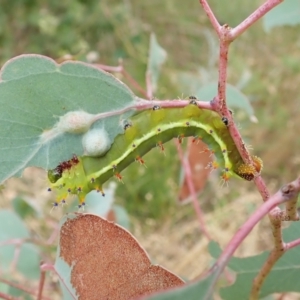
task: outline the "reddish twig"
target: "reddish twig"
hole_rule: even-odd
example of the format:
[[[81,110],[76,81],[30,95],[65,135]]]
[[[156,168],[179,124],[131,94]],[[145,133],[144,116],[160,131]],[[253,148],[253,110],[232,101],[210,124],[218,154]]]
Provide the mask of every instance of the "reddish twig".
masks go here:
[[[108,72],[119,73],[121,74],[127,79],[131,86],[141,93],[143,96],[150,99],[148,96],[148,94],[140,85],[125,69],[123,65],[122,61],[120,61],[119,66],[113,67],[115,66],[110,66],[99,64],[94,64],[94,66],[98,67],[98,68]]]
[[[93,116],[92,123],[96,122],[98,120],[113,116],[120,115],[126,112],[133,110],[141,110],[150,109],[156,105],[160,106],[164,108],[169,108],[184,107],[190,103],[186,100],[169,100],[161,101],[153,100],[149,101],[144,99],[137,98],[137,101],[135,101],[130,105],[124,108],[117,110],[96,114]],[[40,145],[51,140],[52,140],[63,133],[55,127],[47,131],[44,131],[41,136]],[[197,101],[198,107],[206,109],[212,109],[212,106],[210,102]],[[37,151],[41,148],[38,148],[34,151]],[[36,152],[32,153],[33,156]]]
[[[123,68],[122,72],[121,72],[123,75],[128,81],[131,85],[133,87],[138,91],[145,97],[149,99],[148,94],[145,90],[146,89],[143,89],[135,79]]]
[[[0,278],[0,282],[4,283],[5,284],[20,290],[32,295],[36,296],[38,293],[37,294],[36,290],[30,289],[26,287],[25,287],[22,285],[15,282],[13,282],[3,278]],[[49,300],[51,299],[47,297],[46,297],[44,297],[40,299]]]
[[[268,0],[263,4],[248,17],[242,22],[237,26],[231,30],[230,35],[230,37],[232,41],[240,35],[258,20],[261,18],[268,12],[276,6],[284,1],[285,0]]]
[[[207,15],[212,24],[219,37],[220,35],[220,33],[221,27],[214,14],[211,9],[206,0],[199,0],[199,1]]]
[[[117,73],[121,73],[123,69],[123,66],[122,65],[116,66],[111,66],[100,64],[94,64],[92,65],[102,70],[109,72]]]
[[[147,98],[149,99],[153,99],[153,91],[151,79],[151,75],[150,71],[147,71],[146,74],[146,78],[147,94]]]
[[[199,220],[200,228],[204,235],[211,241],[211,237],[207,230],[205,225],[204,216],[199,204],[196,193],[194,185],[192,178],[192,174],[190,166],[188,159],[184,156],[180,143],[176,141],[177,152],[178,152],[182,165],[184,169],[184,174],[185,174],[189,190],[191,195],[194,208],[195,211],[198,219]]]
[[[0,298],[6,300],[18,300],[20,299],[15,297],[2,293],[0,290]]]
[[[42,295],[45,281],[45,270],[42,268],[40,268],[41,273],[40,274],[40,278],[38,290],[37,300],[41,300],[42,299]],[[40,265],[44,264],[42,263],[42,261]]]
[[[43,263],[40,267],[41,271],[45,272],[46,271],[51,271],[55,273],[56,273],[56,274],[59,278],[61,282],[65,287],[66,288],[73,299],[77,299],[70,289],[69,288],[67,284],[66,285],[66,280],[62,277],[60,275],[56,270],[54,266],[54,265],[46,263]]]
[[[210,284],[208,296],[212,294],[215,285],[219,277],[228,263],[228,262],[238,247],[241,243],[249,234],[257,223],[275,207],[285,202],[293,199],[300,191],[300,176],[299,178],[285,186],[271,197],[268,201],[264,202],[260,208],[256,211],[250,217],[240,228],[228,244],[214,265],[209,273],[213,273],[213,279]],[[278,249],[282,252],[284,250]],[[270,263],[268,261],[266,264]]]
[[[283,241],[281,228],[282,224],[282,220],[290,217],[290,211],[287,210],[279,215],[279,218],[275,218],[274,214],[270,215],[274,239],[279,241],[275,241],[275,246],[253,282],[250,299],[254,300],[258,299],[259,292],[267,276],[270,272],[272,268],[275,264],[282,256],[286,251],[290,249],[291,243],[290,242],[288,247]],[[286,206],[287,208],[294,207],[294,203],[297,201],[298,195],[300,191],[300,176],[299,178],[281,188],[281,196],[285,203],[287,200]],[[298,215],[291,214],[295,221],[299,219]],[[297,242],[291,245],[295,247],[300,242]],[[264,203],[269,203],[270,199],[269,200]],[[289,202],[292,203],[290,206]],[[280,235],[278,234],[280,231]],[[278,236],[276,237],[276,233]]]
[[[60,228],[59,224],[55,224],[54,226],[55,226],[51,235],[48,239],[46,243],[48,245],[54,244],[53,243],[59,234]]]
[[[237,127],[233,120],[231,115],[228,110],[226,104],[226,89],[227,75],[228,53],[230,43],[256,21],[271,9],[281,2],[281,0],[268,0],[262,5],[250,16],[243,22],[234,29],[230,29],[227,25],[221,27],[217,26],[215,18],[206,1],[200,1],[213,25],[220,39],[219,69],[218,94],[212,102],[212,108],[222,116],[226,117],[229,121],[229,130],[234,142],[244,161],[247,164],[253,165],[252,157],[244,143]],[[274,207],[269,213],[269,217],[272,229],[274,241],[274,251],[267,262],[269,266],[274,264],[281,256],[279,249],[283,249],[284,245],[282,234],[281,220],[297,220],[296,207],[295,203],[291,203],[286,206],[286,211],[282,212],[278,207]],[[268,190],[262,178],[258,173],[255,179],[255,183],[264,201],[267,201],[270,197]],[[255,281],[259,283],[262,282],[259,273]],[[271,269],[265,269],[263,273],[265,277]],[[254,288],[259,290],[262,285],[256,284]]]
[[[298,239],[297,239],[289,243],[286,243],[285,246],[286,250],[288,250],[298,246],[300,246],[300,238]]]

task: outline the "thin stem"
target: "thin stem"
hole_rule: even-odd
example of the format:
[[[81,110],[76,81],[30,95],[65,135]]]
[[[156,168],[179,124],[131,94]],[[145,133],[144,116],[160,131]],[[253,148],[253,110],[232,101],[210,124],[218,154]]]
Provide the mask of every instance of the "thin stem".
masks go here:
[[[55,224],[54,226],[56,227],[54,228],[52,233],[48,240],[46,242],[47,245],[52,245],[55,240],[59,234],[60,228],[59,224]]]
[[[231,30],[230,36],[232,41],[239,36],[258,20],[261,18],[268,12],[276,6],[284,1],[285,0],[268,0],[257,9],[241,23],[237,26]]]
[[[285,249],[288,250],[289,250],[295,247],[300,246],[300,238],[298,239],[293,241],[289,243],[286,243],[285,245]]]
[[[280,252],[275,249],[273,249],[271,253],[269,255],[263,267],[255,278],[253,282],[250,298],[250,300],[255,300],[259,299],[259,292],[261,287],[267,276],[268,275],[275,264],[282,256],[285,252],[283,247]]]
[[[176,141],[177,152],[178,152],[182,165],[184,169],[184,173],[186,178],[189,190],[191,195],[194,208],[195,211],[200,225],[200,228],[203,233],[208,239],[209,240],[211,240],[211,237],[207,230],[205,225],[204,216],[199,204],[196,193],[195,187],[193,182],[191,168],[188,160],[184,155],[180,144],[179,141]]]
[[[284,246],[283,238],[282,233],[282,225],[281,218],[276,218],[277,214],[276,210],[277,211],[278,211],[280,216],[280,214],[281,212],[279,208],[275,207],[269,214],[269,218],[271,223],[271,229],[272,229],[274,245],[274,249],[282,249]]]
[[[266,261],[255,278],[253,282],[250,299],[254,300],[258,299],[261,288],[267,276],[271,270],[274,265],[287,250],[287,246],[283,243],[281,226],[282,228],[282,218],[286,218],[286,213],[279,215],[280,218],[275,218],[276,214],[276,210],[280,210],[276,208],[269,215],[271,221],[275,247],[274,248]],[[294,202],[297,198],[300,191],[300,177],[292,182],[282,187],[280,191],[283,202],[289,201],[290,202]],[[271,201],[271,197],[270,199],[264,203],[266,204]],[[297,243],[291,244],[294,246],[298,244],[300,242],[295,242]]]
[[[157,105],[163,108],[169,108],[184,107],[188,105],[190,101],[184,100],[163,100],[165,101],[152,100],[150,101],[142,99],[138,99],[140,100],[134,103],[134,104],[119,110],[97,114],[94,117],[93,122],[97,121],[97,120],[106,118],[112,116],[119,115],[131,110],[141,110],[150,109],[154,106]],[[211,105],[210,102],[198,101],[197,100],[198,106],[198,107],[207,109],[211,109]]]
[[[218,36],[220,36],[220,33],[221,27],[218,21],[215,16],[206,0],[199,0],[199,1],[207,15]]]
[[[66,283],[64,278],[60,276],[59,272],[57,272],[54,266],[54,265],[46,263],[43,263],[40,267],[41,271],[51,271],[55,273],[56,273],[56,274],[59,278],[61,282],[65,287],[66,288],[73,299],[78,299],[73,295],[72,291],[71,291]]]
[[[168,100],[162,101],[152,100],[150,101],[139,98],[137,98],[137,101],[134,101],[133,104],[121,109],[102,113],[96,114],[93,116],[92,123],[96,122],[98,120],[113,116],[120,115],[132,110],[140,110],[151,109],[153,106],[158,105],[164,108],[169,108],[184,107],[190,103],[186,100]],[[51,130],[44,131],[40,138],[41,145],[52,140],[62,134],[62,131],[59,130],[54,126]],[[210,102],[201,101],[197,101],[198,107],[212,110],[212,106]],[[36,151],[40,150],[38,148]]]
[[[0,277],[0,282],[4,283],[5,284],[20,290],[32,295],[37,295],[37,292],[35,290],[27,288],[22,285],[15,282],[10,281],[6,279]],[[44,298],[40,298],[46,300],[51,300],[47,297],[42,297]]]
[[[216,100],[217,100],[218,105],[217,110],[222,116],[226,116],[230,114],[228,111],[226,104],[226,88],[227,76],[228,54],[230,42],[228,41],[229,27],[225,25],[221,27],[220,45],[219,62],[219,69],[218,90],[218,95]]]
[[[284,212],[287,219],[288,220],[298,221],[299,219],[297,208],[297,197],[294,197],[296,198],[292,200],[294,201],[290,201],[285,204],[286,208],[285,207],[285,212]]]
[[[241,243],[248,235],[252,230],[257,223],[275,207],[283,203],[292,199],[300,190],[300,176],[299,178],[285,186],[279,191],[269,198],[269,200],[263,203],[261,207],[253,213],[250,217],[240,228],[228,244],[217,261],[212,268],[214,276],[210,286],[210,295],[219,277],[223,271],[228,262],[238,247]],[[279,248],[278,253],[282,250]]]
[[[146,73],[146,80],[147,92],[146,92],[148,100],[149,99],[153,99],[153,91],[151,79],[151,74],[148,70]]]
[[[113,67],[115,66],[110,66],[99,64],[94,64],[96,67],[105,71],[116,73],[121,73],[128,81],[131,85],[133,87],[138,91],[144,96],[147,98],[148,98],[148,94],[147,93],[140,85],[125,69],[122,62],[121,60],[119,66]]]
[[[20,300],[18,298],[5,294],[0,291],[0,297],[1,299],[10,300]]]
[[[270,197],[270,194],[266,185],[264,181],[261,176],[257,176],[254,180],[255,183],[258,190],[262,197],[263,201],[267,201]]]
[[[37,300],[41,300],[42,299],[42,295],[45,281],[45,270],[41,268],[41,271],[40,278],[38,291]]]
[[[94,64],[92,65],[100,69],[108,72],[121,73],[123,69],[123,66],[122,65],[116,66],[111,66],[100,64]]]
[[[122,72],[121,72],[124,76],[135,89],[141,93],[144,97],[148,98],[148,93],[144,90],[146,89],[143,89],[135,79],[123,68]]]

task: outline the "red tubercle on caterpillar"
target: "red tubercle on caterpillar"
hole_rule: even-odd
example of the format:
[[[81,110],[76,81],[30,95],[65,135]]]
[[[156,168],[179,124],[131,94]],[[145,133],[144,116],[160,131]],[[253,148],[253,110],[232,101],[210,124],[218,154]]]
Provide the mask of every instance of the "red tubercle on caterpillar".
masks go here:
[[[123,183],[122,177],[123,178],[121,174],[117,172],[117,173],[114,174],[114,175],[118,180],[118,181]]]
[[[192,143],[197,143],[198,144],[201,139],[202,141],[202,138],[198,136],[194,136],[192,140]]]
[[[211,156],[215,154],[215,151],[208,148],[204,148],[204,150],[199,153],[209,153],[210,155]]]
[[[165,149],[163,143],[161,141],[157,143],[157,148],[158,146],[163,154]]]
[[[145,163],[145,161],[143,160],[144,159],[139,156],[137,156],[135,160],[141,164],[142,165],[146,164]]]
[[[179,144],[183,144],[182,143],[184,136],[182,133],[179,137],[178,135],[178,140]]]

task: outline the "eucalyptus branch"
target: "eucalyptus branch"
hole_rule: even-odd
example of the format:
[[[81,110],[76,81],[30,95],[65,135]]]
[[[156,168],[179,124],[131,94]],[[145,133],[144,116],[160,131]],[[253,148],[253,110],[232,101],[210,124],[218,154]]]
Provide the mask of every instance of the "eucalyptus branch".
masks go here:
[[[221,27],[214,14],[206,0],[199,0],[199,1],[207,15],[212,24],[212,25],[219,36],[220,36],[220,33]]]
[[[281,219],[277,219],[271,218],[272,224],[273,235],[277,234],[280,228],[281,233],[282,218],[293,216],[293,220],[299,220],[298,214],[294,215],[294,207],[297,200],[298,195],[300,192],[300,177],[292,182],[282,187],[281,191],[282,202],[286,202],[286,213],[282,215]],[[281,242],[276,244],[274,248],[271,252],[269,256],[258,274],[255,278],[253,282],[250,299],[254,300],[258,299],[260,290],[267,276],[270,272],[272,268],[275,264],[282,256],[285,252],[291,248],[290,244],[285,244],[281,239]],[[292,246],[294,247],[300,244],[300,241],[297,240]],[[270,199],[264,203],[268,203],[272,200]],[[282,235],[279,236],[282,237]]]
[[[239,229],[222,253],[214,265],[209,273],[213,272],[214,276],[210,288],[210,295],[219,277],[228,263],[230,259],[238,247],[241,243],[248,235],[252,230],[257,223],[275,207],[285,202],[289,201],[293,201],[294,197],[299,194],[300,190],[300,177],[292,182],[286,185],[282,188],[259,207],[250,217]],[[280,257],[279,253],[280,253],[286,250],[283,248],[278,248],[276,251],[277,256],[274,255],[271,257],[272,261],[272,266]],[[253,289],[258,292],[260,288],[262,283],[260,278],[257,278],[257,284]],[[266,276],[271,269],[267,269],[265,275]],[[275,254],[275,249],[270,253],[274,252]],[[267,261],[265,265],[269,262]]]
[[[57,272],[53,264],[46,263],[42,263],[40,266],[41,272],[50,271],[54,272],[59,278],[61,282],[65,287],[68,291],[70,295],[73,299],[77,299],[73,294],[66,283],[66,280],[62,277],[60,276],[59,272]]]
[[[242,22],[237,26],[231,30],[230,35],[230,37],[232,41],[246,30],[258,20],[261,18],[268,12],[276,6],[284,1],[285,0],[268,0],[263,4],[248,17]]]
[[[18,300],[20,299],[6,294],[0,291],[0,298],[6,300]]]
[[[184,169],[184,174],[185,174],[189,190],[191,195],[194,208],[195,211],[200,225],[200,228],[203,233],[207,238],[209,240],[211,240],[211,237],[205,226],[204,216],[202,211],[199,205],[194,184],[192,178],[192,174],[190,165],[188,160],[184,155],[182,150],[181,145],[177,140],[176,142],[177,152],[178,152],[181,163]]]
[[[123,65],[123,63],[121,59],[119,62],[119,66],[113,67],[115,66],[109,66],[101,64],[92,64],[102,70],[109,72],[118,73],[122,74],[128,81],[131,85],[134,88],[147,98],[148,98],[148,94],[140,85],[126,70]]]
[[[0,277],[0,282],[4,283],[5,284],[20,290],[32,295],[36,296],[38,294],[35,290],[31,289],[27,288],[29,287],[24,287],[24,286],[15,282]],[[39,298],[45,300],[50,300],[50,298],[43,296],[45,297]]]

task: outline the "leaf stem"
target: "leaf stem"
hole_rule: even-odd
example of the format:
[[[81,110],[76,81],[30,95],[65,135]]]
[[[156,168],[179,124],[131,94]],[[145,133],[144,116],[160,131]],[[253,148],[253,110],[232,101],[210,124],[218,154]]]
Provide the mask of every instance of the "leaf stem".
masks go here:
[[[60,276],[59,272],[57,272],[54,265],[52,264],[46,263],[42,263],[40,267],[41,271],[51,271],[55,273],[56,273],[56,274],[59,278],[61,282],[65,287],[68,291],[70,295],[73,299],[78,299],[73,295],[72,291],[71,291],[66,283],[66,282],[63,277]]]
[[[10,281],[4,278],[1,278],[0,276],[0,282],[4,283],[5,284],[20,290],[32,295],[37,295],[37,292],[33,290],[28,288],[29,287],[24,287],[24,286],[15,282]],[[44,297],[40,299],[49,300],[51,299],[47,297],[46,297]]]
[[[237,26],[231,30],[230,36],[232,41],[239,36],[245,31],[258,20],[261,18],[268,12],[276,6],[284,1],[285,0],[268,0],[258,8],[249,16],[242,22]]]
[[[210,296],[213,292],[213,289],[219,277],[228,263],[230,259],[238,247],[241,243],[248,235],[252,230],[257,223],[275,207],[283,203],[288,201],[292,201],[295,196],[299,194],[300,190],[300,177],[294,181],[286,185],[261,205],[240,228],[228,244],[220,256],[217,261],[211,269],[214,274],[214,277],[211,283],[210,288]],[[284,248],[278,248],[271,251],[277,254],[275,256],[274,253],[271,257],[272,261],[271,260],[272,265],[281,257],[281,253]],[[253,288],[254,292],[258,292],[263,282],[260,275]],[[264,273],[264,279],[270,270],[266,267]],[[281,224],[280,220],[278,220],[277,224]],[[267,261],[264,266],[271,262]],[[256,298],[251,298],[251,300],[258,299]]]
[[[253,281],[251,292],[250,300],[255,300],[259,299],[259,292],[267,276],[270,272],[275,263],[281,258],[284,253],[293,247],[300,245],[300,239],[294,241],[288,244],[284,244],[282,237],[282,233],[281,229],[283,220],[299,220],[299,217],[295,209],[299,192],[300,192],[300,177],[292,182],[282,187],[280,191],[282,195],[282,199],[286,199],[282,202],[286,202],[286,210],[283,212],[279,211],[276,215],[277,208],[270,212],[269,217],[271,221],[273,234],[274,238],[274,248],[271,252],[269,256],[264,264],[258,274]],[[264,203],[269,203],[270,199]]]
[[[199,1],[202,6],[208,17],[211,22],[212,25],[219,36],[220,36],[220,33],[221,27],[214,14],[206,0],[199,0]]]
[[[203,233],[207,238],[209,240],[211,240],[211,236],[207,230],[204,219],[204,216],[199,204],[196,193],[195,187],[192,178],[192,174],[190,164],[188,160],[184,155],[181,146],[177,139],[176,143],[177,151],[183,167],[189,190],[191,195],[194,208],[195,211],[200,225],[200,228]]]

